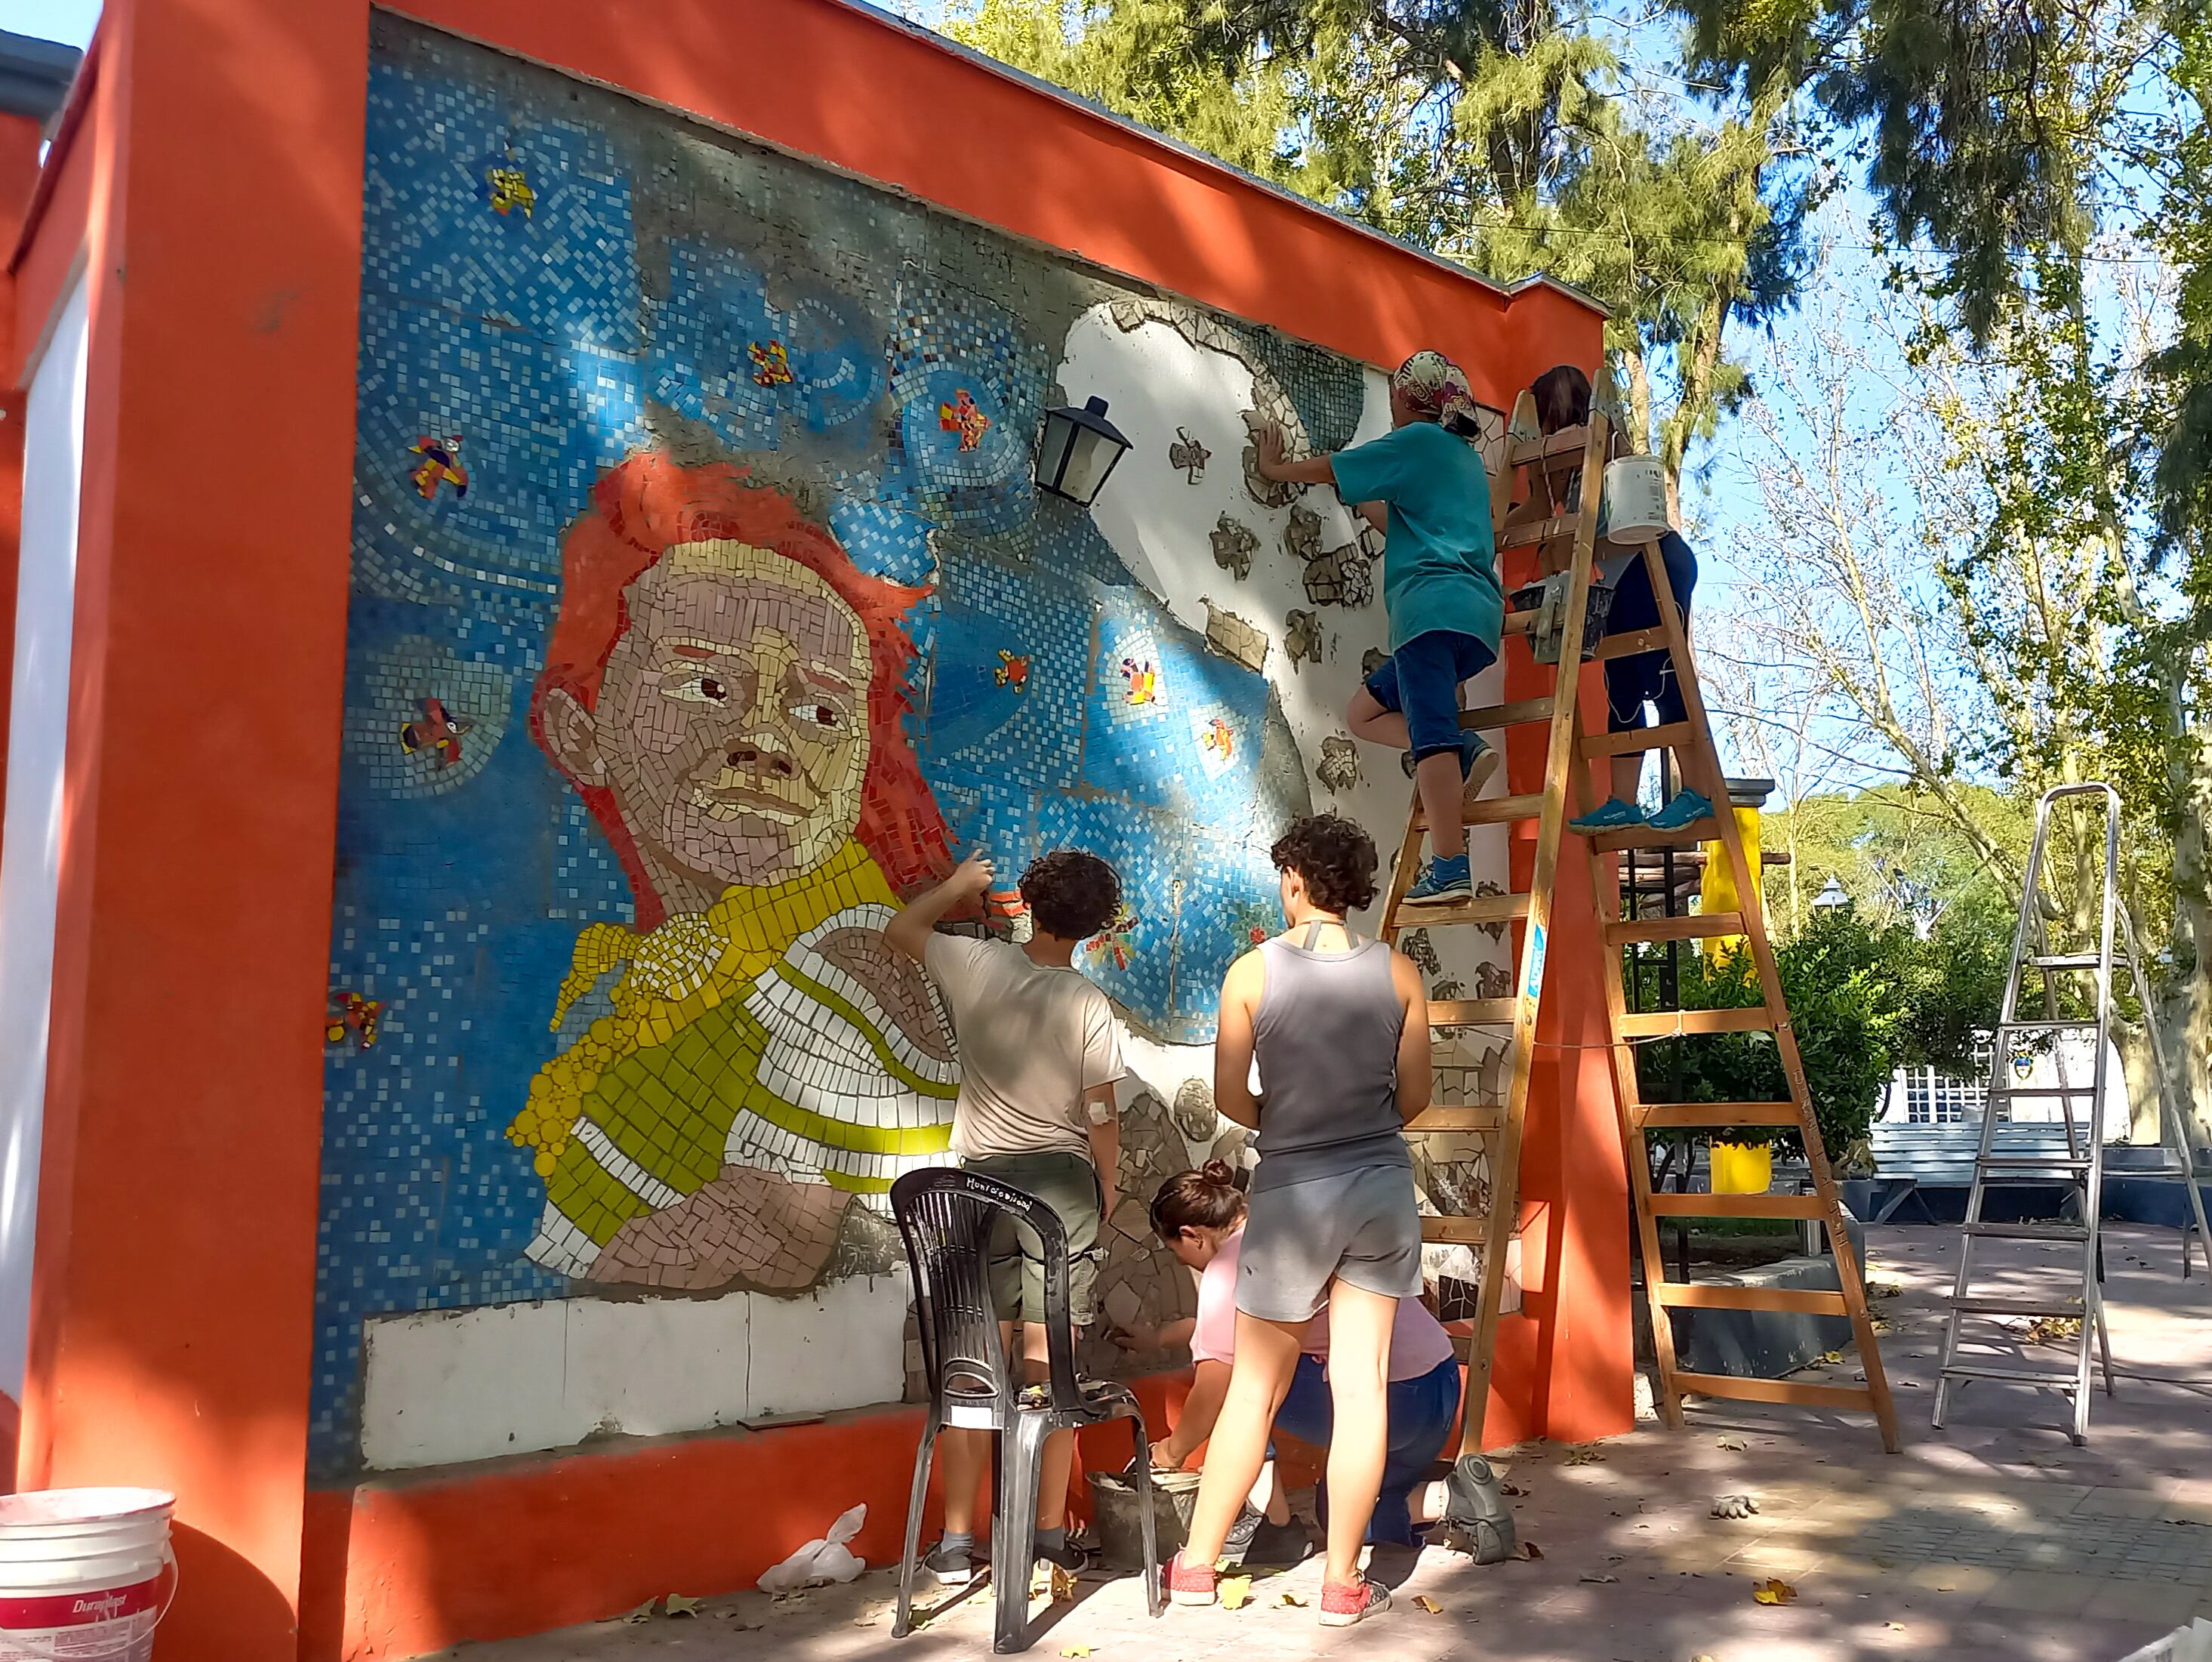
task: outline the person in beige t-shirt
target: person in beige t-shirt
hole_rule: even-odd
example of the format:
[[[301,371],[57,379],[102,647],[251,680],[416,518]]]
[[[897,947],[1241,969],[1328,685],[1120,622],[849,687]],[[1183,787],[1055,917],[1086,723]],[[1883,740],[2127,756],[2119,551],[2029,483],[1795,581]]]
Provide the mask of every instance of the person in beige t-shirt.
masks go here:
[[[1067,1227],[1071,1319],[1079,1329],[1092,1322],[1100,1229],[1117,1186],[1120,1135],[1114,1087],[1124,1074],[1117,1024],[1106,995],[1073,965],[1076,947],[1107,927],[1120,906],[1120,881],[1109,864],[1086,851],[1059,849],[1028,868],[1019,885],[1036,929],[1024,945],[936,933],[935,925],[952,910],[990,889],[995,873],[987,855],[973,855],[941,886],[918,897],[884,929],[892,950],[921,963],[943,995],[951,1018],[963,1072],[950,1141],[964,1167],[997,1178],[1046,1201]],[[945,1536],[921,1567],[941,1583],[963,1582],[971,1573],[973,1504],[988,1451],[987,1433],[949,1429],[944,1434]],[[993,1245],[993,1293],[1010,1347],[1013,1320],[1023,1322],[1024,1355],[1030,1379],[1043,1379],[1048,1356],[1042,1263],[1024,1253],[1011,1227]],[[1064,1506],[1074,1451],[1073,1432],[1048,1439],[1042,1455],[1037,1526],[1038,1555],[1072,1570],[1081,1567],[1082,1554],[1066,1544]]]

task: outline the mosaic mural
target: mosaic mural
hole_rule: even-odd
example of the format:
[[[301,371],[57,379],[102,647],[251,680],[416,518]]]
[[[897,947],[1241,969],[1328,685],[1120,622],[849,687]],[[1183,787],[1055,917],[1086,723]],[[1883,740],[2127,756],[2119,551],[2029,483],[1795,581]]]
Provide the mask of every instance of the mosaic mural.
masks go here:
[[[372,60],[344,771],[331,966],[313,1458],[325,1473],[356,1458],[363,1322],[381,1315],[634,1292],[787,1294],[891,1261],[884,1194],[899,1172],[945,1159],[958,1060],[935,991],[879,940],[897,901],[981,844],[1011,871],[1054,845],[1091,847],[1121,868],[1128,905],[1078,961],[1114,998],[1139,1066],[1126,1093],[1124,1195],[1103,1281],[1114,1310],[1158,1321],[1188,1306],[1189,1283],[1142,1233],[1151,1189],[1222,1135],[1204,1084],[1220,975],[1274,916],[1267,843],[1291,816],[1331,802],[1384,827],[1404,812],[1397,768],[1357,757],[1336,714],[1382,632],[1370,543],[1334,502],[1297,502],[1250,472],[1252,421],[1281,419],[1298,447],[1337,447],[1384,424],[1379,376],[1311,346],[1143,292],[877,190],[379,14]],[[1136,444],[1093,514],[1035,490],[1030,454],[1042,409],[1096,391]]]

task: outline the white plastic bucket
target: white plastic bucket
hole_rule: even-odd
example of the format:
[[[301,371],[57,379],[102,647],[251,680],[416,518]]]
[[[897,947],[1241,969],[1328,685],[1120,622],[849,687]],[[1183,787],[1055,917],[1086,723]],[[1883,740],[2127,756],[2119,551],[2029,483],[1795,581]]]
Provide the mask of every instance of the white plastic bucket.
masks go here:
[[[1597,536],[1617,543],[1638,542],[1662,534],[1670,528],[1667,508],[1663,472],[1656,459],[1644,454],[1619,457],[1606,466]]]
[[[175,1497],[156,1490],[117,1488],[53,1490],[0,1497],[0,1662],[150,1662],[155,1630],[174,1594],[174,1562],[167,1534]]]

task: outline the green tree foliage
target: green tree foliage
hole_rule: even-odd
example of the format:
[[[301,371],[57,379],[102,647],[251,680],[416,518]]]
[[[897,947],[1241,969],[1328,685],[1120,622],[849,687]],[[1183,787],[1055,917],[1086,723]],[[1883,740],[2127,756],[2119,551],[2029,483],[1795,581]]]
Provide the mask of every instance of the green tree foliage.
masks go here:
[[[1850,909],[1818,916],[1775,950],[1778,968],[1825,1148],[1840,1160],[1862,1148],[1896,1068],[1928,1066],[1961,1078],[1977,1074],[1976,1047],[1995,1020],[2008,960],[2012,921],[1987,899],[1953,907],[1924,940],[1904,922],[1871,922]],[[1681,1037],[1640,1046],[1638,1066],[1641,1089],[1651,1101],[1774,1101],[1789,1095],[1772,1036],[1747,1033]],[[1747,953],[1683,954],[1678,974],[1682,1008],[1725,1008],[1758,1004],[1757,980]],[[1792,1131],[1772,1139],[1778,1153],[1802,1154],[1802,1140]]]
[[[1607,338],[1614,406],[1632,441],[1662,460],[1674,496],[1694,442],[1711,435],[1746,386],[1743,371],[1727,350],[1731,326],[1769,319],[1790,303],[1802,273],[1802,222],[1825,187],[1785,95],[1760,94],[1703,107],[1677,96],[1648,119],[1608,37],[1551,1],[1273,0],[1182,6],[1155,0],[975,0],[947,23],[956,38],[1320,202],[1505,283],[1543,271],[1589,292],[1613,311]]]

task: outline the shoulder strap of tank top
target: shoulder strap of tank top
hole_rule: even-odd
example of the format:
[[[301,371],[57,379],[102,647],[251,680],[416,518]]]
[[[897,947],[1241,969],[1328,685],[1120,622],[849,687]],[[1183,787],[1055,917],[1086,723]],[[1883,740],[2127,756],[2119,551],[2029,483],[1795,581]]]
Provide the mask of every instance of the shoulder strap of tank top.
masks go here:
[[[1314,920],[1309,923],[1303,943],[1303,950],[1315,952],[1320,950],[1317,943],[1320,932],[1330,924],[1331,920]],[[1358,952],[1364,943],[1362,938],[1351,930],[1347,925],[1339,922],[1334,925],[1342,930],[1346,942],[1346,952]]]

